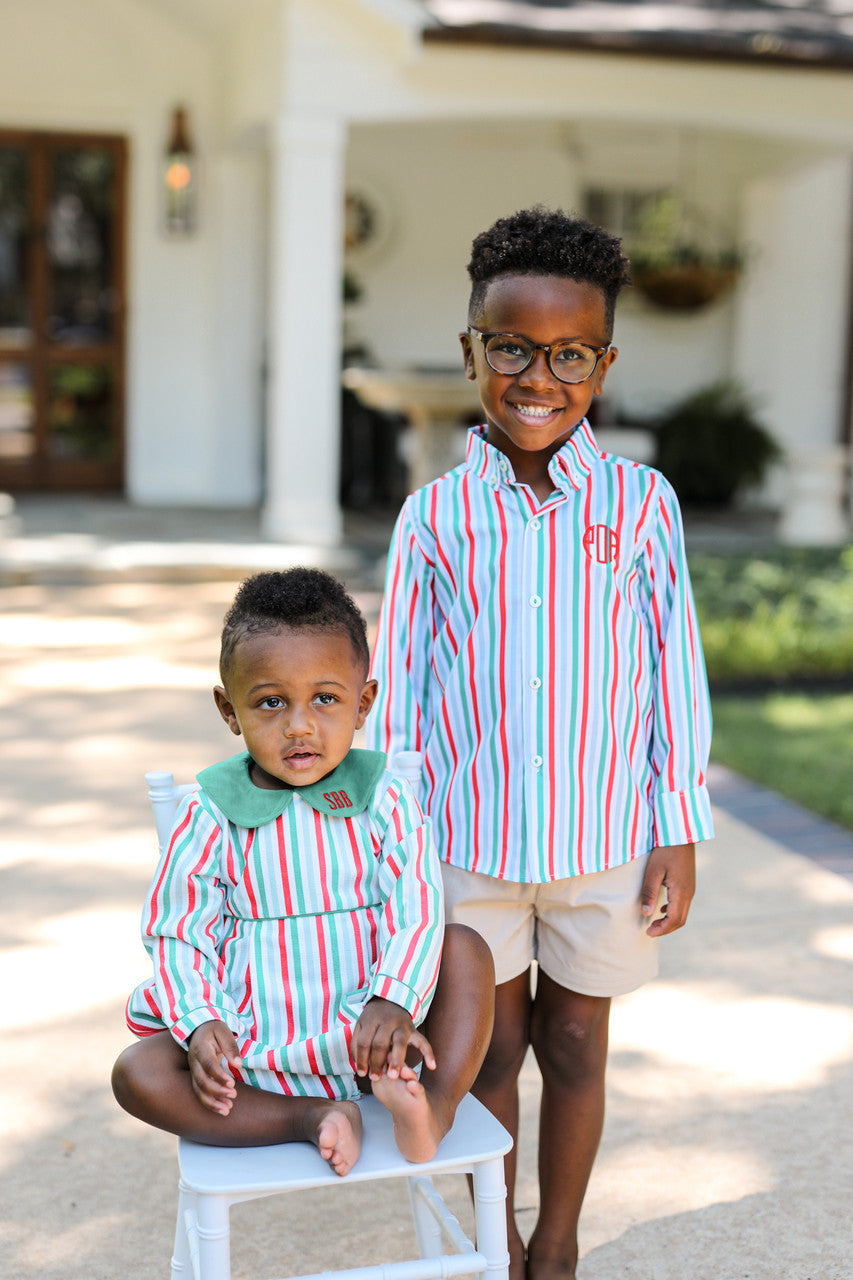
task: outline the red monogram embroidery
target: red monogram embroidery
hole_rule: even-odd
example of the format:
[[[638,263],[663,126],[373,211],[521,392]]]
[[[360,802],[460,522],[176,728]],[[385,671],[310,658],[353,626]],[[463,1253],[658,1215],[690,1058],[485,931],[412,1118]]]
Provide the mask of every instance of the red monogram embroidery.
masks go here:
[[[323,794],[323,797],[328,803],[332,809],[337,810],[345,808],[352,808],[352,802],[345,791],[341,790]]]
[[[587,554],[601,564],[607,564],[615,561],[618,553],[619,541],[616,531],[603,524],[588,526],[583,537],[583,546]]]

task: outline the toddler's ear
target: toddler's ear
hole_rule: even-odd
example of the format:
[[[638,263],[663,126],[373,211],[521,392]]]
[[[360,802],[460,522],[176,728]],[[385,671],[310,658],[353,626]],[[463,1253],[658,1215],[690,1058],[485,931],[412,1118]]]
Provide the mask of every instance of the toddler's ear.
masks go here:
[[[378,685],[376,680],[371,679],[366,682],[361,693],[358,715],[355,728],[360,729],[363,725],[366,718],[375,700],[378,690]]]
[[[233,734],[240,737],[241,731],[233,706],[228,697],[226,690],[221,686],[216,686],[213,691],[214,700],[221,716]]]

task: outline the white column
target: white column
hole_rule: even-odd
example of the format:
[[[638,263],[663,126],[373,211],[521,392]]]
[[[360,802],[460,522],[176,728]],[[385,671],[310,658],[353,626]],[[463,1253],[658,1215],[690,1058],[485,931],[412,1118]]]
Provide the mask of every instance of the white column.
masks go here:
[[[277,122],[271,142],[270,324],[266,495],[263,517],[266,535],[282,541],[328,545],[340,540],[342,521],[338,500],[341,373],[342,237],[345,125],[337,119],[291,115]]]
[[[745,240],[753,246],[753,258],[738,296],[734,367],[739,380],[755,394],[759,412],[785,452],[785,474],[777,480],[775,498],[780,506],[780,538],[793,544],[830,545],[844,540],[849,532],[842,501],[846,482],[846,452],[840,447],[849,299],[849,267],[853,173],[849,156],[816,159],[791,173],[757,180],[747,192]]]

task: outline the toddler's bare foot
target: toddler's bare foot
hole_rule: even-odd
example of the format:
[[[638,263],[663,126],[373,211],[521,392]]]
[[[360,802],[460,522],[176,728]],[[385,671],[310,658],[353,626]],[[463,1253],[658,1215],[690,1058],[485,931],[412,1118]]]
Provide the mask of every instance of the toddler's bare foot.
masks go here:
[[[360,1153],[362,1130],[362,1118],[359,1108],[354,1102],[342,1101],[325,1104],[320,1103],[319,1116],[313,1126],[313,1133],[309,1132],[309,1139],[315,1143],[320,1154],[330,1165],[334,1172],[340,1176],[348,1174],[356,1162]]]
[[[411,1162],[421,1163],[432,1159],[446,1130],[435,1113],[429,1097],[415,1072],[407,1065],[403,1065],[397,1078],[392,1078],[385,1074],[371,1082],[373,1094],[389,1111],[393,1117],[395,1138],[401,1154]]]

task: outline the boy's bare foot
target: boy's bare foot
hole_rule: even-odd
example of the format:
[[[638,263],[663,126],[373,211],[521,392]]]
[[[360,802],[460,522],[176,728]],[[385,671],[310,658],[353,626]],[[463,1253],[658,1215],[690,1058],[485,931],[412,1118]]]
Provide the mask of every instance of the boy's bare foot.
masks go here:
[[[319,1115],[310,1128],[307,1136],[316,1146],[323,1159],[327,1160],[334,1172],[340,1176],[348,1175],[360,1155],[362,1128],[362,1117],[357,1103],[348,1101],[319,1104]]]
[[[411,1067],[404,1065],[396,1079],[384,1074],[377,1080],[372,1081],[372,1092],[393,1117],[395,1137],[399,1151],[407,1160],[417,1163],[425,1162],[433,1158],[440,1142],[446,1131],[436,1114],[426,1090]]]

